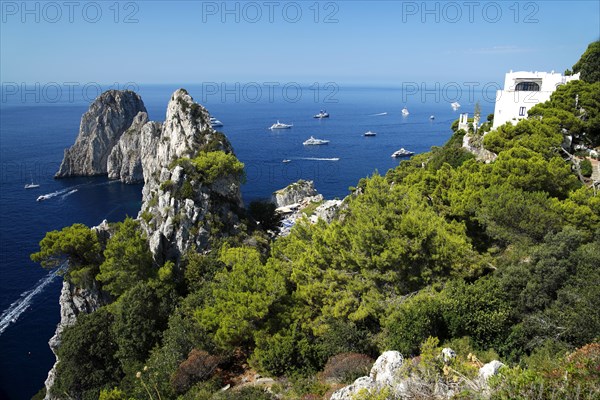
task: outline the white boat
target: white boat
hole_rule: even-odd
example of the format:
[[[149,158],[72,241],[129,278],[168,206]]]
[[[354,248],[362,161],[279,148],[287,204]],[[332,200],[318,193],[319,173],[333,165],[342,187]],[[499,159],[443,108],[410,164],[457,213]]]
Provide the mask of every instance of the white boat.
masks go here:
[[[39,188],[40,186],[39,184],[35,184],[33,181],[29,184],[25,184],[24,187],[24,189],[30,189]]]
[[[214,117],[210,117],[210,123],[212,127],[222,127],[223,125],[223,123]]]
[[[398,150],[391,155],[392,158],[396,158],[400,157],[409,156],[414,154],[414,152],[402,148]]]
[[[287,159],[285,159],[281,162],[284,163],[288,163],[292,161],[288,159]]]
[[[433,116],[432,114],[429,118],[430,120],[434,120],[435,118],[434,114]]]
[[[303,142],[303,145],[325,145],[329,143],[329,140],[320,139],[314,138],[312,135],[310,138]]]
[[[368,137],[372,137],[377,135],[376,133],[371,131],[368,131],[364,133],[363,136]]]
[[[409,112],[407,108],[405,106],[402,110],[402,115],[404,116],[408,116],[409,114]]]
[[[268,129],[288,129],[292,127],[294,125],[292,124],[287,124],[281,123],[279,120]]]
[[[40,202],[48,199],[52,197],[48,195],[42,195],[38,197],[36,201]]]
[[[326,111],[322,110],[317,114],[312,117],[314,118],[321,119],[325,118],[329,118],[329,114]]]
[[[455,111],[462,106],[457,102],[454,102],[450,104],[453,110]]]

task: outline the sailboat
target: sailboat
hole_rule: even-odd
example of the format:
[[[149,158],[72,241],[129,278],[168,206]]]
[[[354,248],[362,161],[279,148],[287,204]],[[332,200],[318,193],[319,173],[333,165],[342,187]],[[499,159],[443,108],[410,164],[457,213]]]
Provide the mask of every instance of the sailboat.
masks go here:
[[[33,182],[33,179],[31,175],[31,183],[27,184],[25,184],[24,189],[32,189],[40,187],[40,185]]]

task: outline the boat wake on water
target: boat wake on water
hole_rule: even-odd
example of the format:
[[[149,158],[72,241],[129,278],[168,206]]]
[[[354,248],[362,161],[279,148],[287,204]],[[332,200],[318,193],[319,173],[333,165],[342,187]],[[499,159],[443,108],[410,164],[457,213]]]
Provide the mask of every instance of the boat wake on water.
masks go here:
[[[61,196],[61,199],[63,199],[74,193],[78,191],[78,189],[74,189],[66,193]]]
[[[36,283],[35,288],[22,293],[19,299],[12,303],[0,316],[0,335],[7,329],[9,325],[13,323],[28,309],[32,302],[32,299],[38,294],[43,291],[45,287],[51,283],[54,279],[65,267],[67,263],[65,263],[41,279]]]
[[[371,114],[368,116],[383,116],[389,114],[386,112],[382,112],[382,113]]]
[[[37,199],[37,201],[43,201],[48,200],[52,198],[70,193],[77,189],[72,188],[74,187],[71,187],[63,189],[54,192],[42,195],[40,195]]]
[[[339,158],[322,158],[308,157],[304,157],[302,158],[298,158],[302,160],[321,161],[339,161]]]

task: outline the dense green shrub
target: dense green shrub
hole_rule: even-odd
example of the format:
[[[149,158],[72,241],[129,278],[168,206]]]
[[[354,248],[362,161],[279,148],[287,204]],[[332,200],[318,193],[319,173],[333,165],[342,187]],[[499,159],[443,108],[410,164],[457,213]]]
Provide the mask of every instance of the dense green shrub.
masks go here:
[[[97,280],[103,283],[103,288],[115,296],[119,296],[140,281],[146,280],[154,273],[152,256],[150,252],[147,239],[142,233],[138,221],[126,217],[124,221],[116,224],[114,233],[107,243],[104,252],[104,261],[100,266]]]
[[[581,161],[579,165],[581,174],[585,177],[589,177],[593,174],[592,163],[587,159],[585,159]]]
[[[31,260],[38,262],[45,268],[52,269],[68,262],[68,267],[65,273],[66,279],[81,287],[92,287],[94,283],[94,279],[103,260],[101,246],[95,231],[82,224],[73,224],[72,226],[66,227],[59,231],[55,230],[47,233],[39,244],[41,251],[31,254]]]
[[[60,360],[57,366],[55,383],[52,389],[52,393],[59,397],[81,398],[85,400],[97,399],[102,389],[110,389],[118,385],[123,375],[119,362],[115,355],[118,349],[112,329],[113,317],[104,307],[88,315],[81,315],[75,325],[65,328],[61,336],[61,345],[58,350],[58,356]]]
[[[276,212],[276,205],[270,201],[264,200],[258,200],[250,203],[248,207],[248,211],[250,215],[255,221],[259,223],[261,228],[265,230],[276,230],[278,227],[281,220],[281,216]]]
[[[416,354],[422,342],[429,336],[444,338],[448,336],[448,330],[444,317],[444,307],[445,307],[443,295],[437,292],[428,290],[423,290],[414,296],[410,297],[398,306],[390,309],[390,314],[384,325],[386,336],[385,348],[395,349],[406,355]]]

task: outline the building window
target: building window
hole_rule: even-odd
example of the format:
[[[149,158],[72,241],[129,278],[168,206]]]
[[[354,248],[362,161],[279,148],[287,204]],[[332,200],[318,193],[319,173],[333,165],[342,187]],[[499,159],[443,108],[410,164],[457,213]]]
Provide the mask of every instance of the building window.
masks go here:
[[[519,116],[523,116],[522,117],[526,116],[526,107],[520,107],[519,112]]]
[[[521,82],[516,85],[515,91],[539,91],[540,87],[538,83],[534,82]]]

